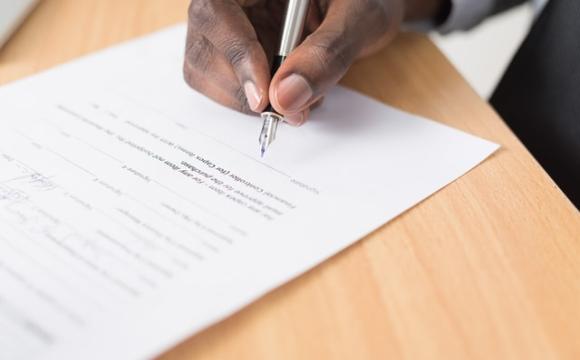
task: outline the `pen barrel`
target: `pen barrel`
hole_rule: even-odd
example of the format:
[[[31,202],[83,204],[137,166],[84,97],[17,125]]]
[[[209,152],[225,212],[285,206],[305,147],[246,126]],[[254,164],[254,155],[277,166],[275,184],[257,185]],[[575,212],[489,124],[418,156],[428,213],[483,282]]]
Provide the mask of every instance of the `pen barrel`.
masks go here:
[[[272,79],[289,54],[295,49],[301,40],[310,4],[310,0],[288,0],[282,31],[279,53],[274,58],[272,64],[271,71]],[[270,103],[264,112],[276,113],[276,112]]]
[[[276,73],[283,63],[287,57],[288,56],[282,55],[275,55],[273,59],[271,70],[271,73],[272,79]],[[276,113],[276,112],[270,103],[266,109],[265,112],[269,112]]]
[[[310,0],[288,0],[282,33],[279,54],[285,56],[289,55],[299,43],[301,39],[310,4]]]

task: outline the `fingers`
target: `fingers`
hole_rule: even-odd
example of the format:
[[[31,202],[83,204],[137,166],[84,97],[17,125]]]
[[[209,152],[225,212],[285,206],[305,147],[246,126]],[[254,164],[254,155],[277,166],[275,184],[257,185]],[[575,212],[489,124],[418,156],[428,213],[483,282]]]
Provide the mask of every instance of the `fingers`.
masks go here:
[[[259,112],[263,110],[268,102],[268,91],[270,79],[268,62],[263,49],[258,40],[254,29],[239,3],[234,0],[193,0],[190,7],[189,14],[188,48],[185,61],[185,76],[190,86],[217,101],[238,110]]]
[[[388,2],[382,0],[332,0],[326,13],[326,17],[318,29],[309,36],[305,40],[298,48],[293,51],[272,80],[270,91],[270,99],[275,109],[285,115],[290,123],[292,120],[305,121],[300,117],[333,86],[342,78],[350,66],[358,57],[384,45],[395,33],[393,24],[397,22],[402,13],[401,9],[393,9],[385,7]]]
[[[299,113],[289,114],[284,117],[285,122],[291,125],[296,126],[301,126],[307,119],[310,113],[310,109],[307,109]]]
[[[338,82],[356,59],[379,48],[392,38],[402,15],[402,0],[327,0],[325,8],[318,7],[320,15],[325,14],[322,23],[287,59],[270,83],[269,65],[263,48],[259,41],[256,33],[242,6],[261,4],[260,0],[193,0],[191,4],[186,57],[184,68],[185,77],[190,86],[222,104],[244,112],[261,112],[269,102],[293,124],[298,125],[306,120],[309,110],[326,92],[329,88]]]
[[[224,57],[205,36],[189,31],[188,33],[185,59],[184,66],[184,77],[189,86],[217,102],[223,105],[244,113],[250,113],[251,111],[245,95],[239,84],[231,66]]]

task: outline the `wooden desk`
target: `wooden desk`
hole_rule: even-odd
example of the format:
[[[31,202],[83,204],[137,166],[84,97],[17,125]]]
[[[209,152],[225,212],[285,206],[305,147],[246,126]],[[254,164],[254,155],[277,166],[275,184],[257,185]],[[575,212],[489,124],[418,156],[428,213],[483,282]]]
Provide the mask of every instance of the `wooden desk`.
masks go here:
[[[580,358],[580,215],[488,105],[481,100],[426,37],[406,34],[387,50],[356,65],[344,80],[345,84],[386,102],[502,144],[504,148],[483,165],[341,254],[296,280],[275,291],[236,315],[185,342],[167,354],[165,359],[289,359],[484,358],[489,359]],[[115,43],[185,20],[187,0],[45,0],[18,34],[0,54],[0,84],[22,77]]]

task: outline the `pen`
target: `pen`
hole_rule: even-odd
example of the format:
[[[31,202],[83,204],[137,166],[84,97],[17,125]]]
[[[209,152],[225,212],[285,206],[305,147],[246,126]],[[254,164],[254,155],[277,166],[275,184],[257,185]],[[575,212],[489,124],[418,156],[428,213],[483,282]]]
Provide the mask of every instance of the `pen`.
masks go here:
[[[281,37],[280,46],[278,53],[274,58],[272,68],[272,78],[283,63],[288,55],[295,49],[301,39],[305,22],[309,7],[310,0],[288,0]],[[270,103],[261,116],[263,120],[263,124],[259,139],[261,156],[263,157],[265,152],[275,139],[279,122],[283,120],[283,116],[276,112]]]

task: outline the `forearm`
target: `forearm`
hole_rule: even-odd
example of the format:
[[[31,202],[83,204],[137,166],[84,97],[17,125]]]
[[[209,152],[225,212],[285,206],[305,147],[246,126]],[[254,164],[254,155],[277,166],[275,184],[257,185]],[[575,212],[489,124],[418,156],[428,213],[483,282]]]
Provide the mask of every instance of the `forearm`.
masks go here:
[[[445,33],[457,30],[466,30],[478,24],[487,17],[528,1],[529,0],[405,0],[405,22],[410,23],[429,23],[431,27],[438,27],[440,31]]]
[[[507,10],[512,7],[528,2],[528,0],[495,0],[494,3],[493,14],[494,14]]]
[[[442,22],[448,15],[451,9],[451,0],[405,0],[405,22],[431,21],[436,24]]]
[[[528,1],[529,0],[451,0],[451,10],[448,17],[439,29],[440,32],[445,33],[451,32],[457,30],[467,30],[477,25],[486,18],[492,15]]]

